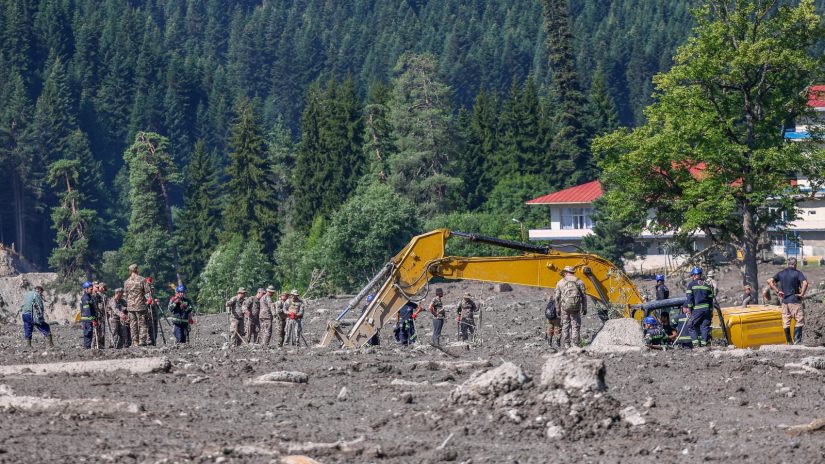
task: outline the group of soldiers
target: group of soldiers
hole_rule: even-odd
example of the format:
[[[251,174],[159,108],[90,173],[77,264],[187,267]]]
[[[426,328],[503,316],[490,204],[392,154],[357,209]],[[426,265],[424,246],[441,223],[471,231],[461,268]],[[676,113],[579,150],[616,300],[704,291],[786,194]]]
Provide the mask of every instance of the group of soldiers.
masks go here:
[[[82,286],[83,292],[81,299],[80,320],[83,333],[83,346],[87,349],[93,348],[104,349],[108,335],[110,348],[156,345],[158,332],[166,340],[159,320],[164,319],[173,330],[173,334],[177,343],[185,343],[189,342],[190,326],[194,323],[193,314],[196,305],[186,295],[186,287],[180,283],[167,305],[165,314],[154,292],[151,279],[140,276],[138,266],[134,263],[128,267],[130,275],[123,284],[123,288],[116,288],[112,297],[108,296],[106,283],[86,281]]]
[[[230,329],[230,345],[237,346],[244,344],[259,344],[267,347],[272,340],[273,323],[277,324],[278,347],[282,347],[285,343],[295,345],[306,344],[303,334],[302,322],[306,306],[295,288],[290,293],[282,292],[278,298],[273,300],[274,295],[278,292],[271,284],[266,289],[258,288],[254,297],[247,297],[247,290],[242,287],[238,289],[236,295],[229,299],[225,305],[226,310],[229,315]]]
[[[561,272],[561,279],[557,282],[552,295],[548,295],[548,302],[545,308],[545,316],[547,320],[547,328],[546,337],[550,346],[557,348],[581,345],[581,317],[587,314],[587,305],[586,290],[583,282],[575,276],[575,269],[571,266],[565,266]]]

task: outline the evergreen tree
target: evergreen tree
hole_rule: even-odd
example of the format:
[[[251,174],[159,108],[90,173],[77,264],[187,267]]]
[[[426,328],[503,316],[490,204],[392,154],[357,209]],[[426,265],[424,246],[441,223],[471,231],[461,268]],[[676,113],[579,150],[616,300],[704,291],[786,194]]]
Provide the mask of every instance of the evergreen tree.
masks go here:
[[[393,86],[392,123],[398,152],[390,158],[391,184],[419,206],[425,215],[444,212],[457,203],[462,183],[460,178],[453,177],[450,171],[450,155],[452,147],[449,131],[452,122],[449,98],[450,89],[439,79],[435,61],[432,55],[403,54],[394,68],[396,75]]]
[[[324,193],[324,177],[328,168],[322,146],[320,130],[321,120],[323,116],[322,97],[320,87],[316,81],[309,89],[306,106],[301,117],[301,140],[298,148],[293,179],[294,203],[293,224],[296,229],[305,230],[309,228],[319,211],[321,200]]]
[[[91,274],[92,255],[90,241],[93,233],[92,228],[96,219],[96,214],[93,210],[80,208],[81,203],[84,199],[77,187],[80,174],[81,163],[77,160],[71,159],[60,159],[52,164],[49,168],[47,180],[51,186],[57,188],[66,188],[59,195],[59,205],[52,209],[52,217],[53,227],[57,233],[56,242],[57,246],[53,249],[49,258],[49,265],[56,270],[61,281],[67,282],[90,278]]]
[[[177,239],[180,249],[181,278],[191,287],[193,293],[198,288],[196,279],[205,265],[218,242],[218,238],[221,226],[221,193],[217,169],[214,159],[207,150],[203,141],[199,140],[196,144],[185,171],[185,184],[183,208],[176,214],[177,232]]]
[[[395,151],[392,135],[392,128],[390,120],[390,110],[389,106],[392,96],[392,90],[390,86],[378,81],[371,87],[364,110],[364,125],[365,129],[364,142],[364,150],[370,173],[380,181],[385,183],[389,171],[388,160]]]
[[[168,152],[168,139],[155,133],[138,132],[134,142],[124,153],[124,159],[128,166],[130,217],[127,232],[121,252],[124,266],[133,263],[139,264],[146,273],[155,277],[156,281],[162,284],[173,282],[181,283],[177,253],[173,240],[173,233],[168,200],[168,185],[180,183],[181,179],[171,156]]]
[[[295,146],[291,135],[285,126],[282,118],[278,117],[267,138],[268,151],[267,155],[268,181],[272,187],[278,207],[280,230],[285,230],[290,223],[288,216],[293,209],[292,197],[293,189],[292,175],[296,161]]]
[[[226,170],[228,178],[226,185],[227,199],[223,214],[223,228],[225,233],[231,236],[238,235],[247,239],[256,241],[262,245],[267,254],[273,252],[279,236],[277,208],[274,197],[273,186],[268,182],[266,165],[267,149],[261,127],[251,101],[247,99],[240,99],[237,105],[235,121],[231,128],[230,144],[232,151],[229,155],[230,163]]]
[[[586,101],[581,91],[578,77],[575,67],[575,57],[573,49],[573,39],[568,11],[568,0],[543,0],[544,10],[544,28],[547,35],[548,60],[552,72],[553,86],[559,106],[556,118],[557,131],[550,140],[549,149],[553,162],[544,164],[550,169],[545,172],[557,186],[574,185],[593,178],[595,174],[590,168],[590,158],[585,127],[583,121],[583,112]]]
[[[464,184],[466,202],[468,209],[473,210],[477,209],[482,205],[500,173],[504,172],[506,168],[498,165],[499,161],[497,154],[499,146],[499,136],[498,103],[495,97],[482,89],[478,94],[471,112],[463,112],[459,118],[462,135],[462,148],[458,151],[459,157],[457,161],[458,172]]]

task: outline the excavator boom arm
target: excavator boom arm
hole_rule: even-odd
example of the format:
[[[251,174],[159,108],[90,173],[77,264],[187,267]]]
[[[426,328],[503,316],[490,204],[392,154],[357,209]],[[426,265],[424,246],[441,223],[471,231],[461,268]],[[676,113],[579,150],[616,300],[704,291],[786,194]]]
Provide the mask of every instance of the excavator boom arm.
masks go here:
[[[356,348],[362,346],[382,327],[388,324],[409,301],[418,302],[426,298],[429,281],[434,277],[456,280],[471,280],[514,284],[552,289],[561,278],[560,271],[567,266],[574,267],[577,276],[584,282],[587,294],[602,303],[620,306],[626,311],[633,305],[641,304],[642,300],[626,275],[607,260],[587,253],[571,253],[498,239],[455,232],[456,236],[504,247],[538,252],[515,256],[475,257],[444,257],[446,243],[452,233],[446,229],[439,229],[413,238],[347,307],[352,309],[371,288],[380,285],[374,299],[348,332],[344,333],[338,320],[331,321],[321,344],[325,346],[337,338],[345,347]]]

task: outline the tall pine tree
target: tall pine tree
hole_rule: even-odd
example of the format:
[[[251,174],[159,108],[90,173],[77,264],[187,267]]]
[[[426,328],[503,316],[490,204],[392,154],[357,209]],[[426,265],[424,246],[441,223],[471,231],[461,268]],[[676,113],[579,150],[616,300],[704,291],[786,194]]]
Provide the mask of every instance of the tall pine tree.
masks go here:
[[[197,277],[201,273],[217,243],[221,226],[221,192],[215,160],[207,150],[203,141],[199,140],[196,144],[185,171],[184,207],[176,214],[177,236],[180,252],[181,277],[195,292],[197,289]]]
[[[266,166],[267,149],[262,128],[258,120],[252,101],[244,98],[239,101],[236,107],[236,118],[231,128],[230,145],[232,149],[229,155],[230,163],[226,170],[228,178],[226,185],[227,199],[223,214],[223,228],[227,237],[238,236],[255,241],[263,246],[266,254],[272,254],[279,238],[277,207],[272,186],[268,181]]]
[[[591,168],[589,149],[587,145],[587,136],[583,113],[586,103],[575,68],[575,57],[573,49],[573,39],[569,17],[567,0],[543,0],[544,10],[544,26],[547,37],[548,60],[552,73],[553,87],[559,104],[556,119],[557,131],[550,140],[549,149],[552,162],[545,165],[550,169],[547,173],[557,186],[573,185],[592,179],[595,175]]]
[[[124,158],[128,166],[131,213],[125,240],[121,252],[123,266],[132,263],[140,264],[147,274],[155,276],[156,280],[162,283],[181,282],[178,264],[178,258],[173,239],[173,233],[168,198],[168,185],[180,183],[181,177],[171,155],[168,151],[168,139],[155,133],[140,132],[136,135],[134,143],[125,151]]]

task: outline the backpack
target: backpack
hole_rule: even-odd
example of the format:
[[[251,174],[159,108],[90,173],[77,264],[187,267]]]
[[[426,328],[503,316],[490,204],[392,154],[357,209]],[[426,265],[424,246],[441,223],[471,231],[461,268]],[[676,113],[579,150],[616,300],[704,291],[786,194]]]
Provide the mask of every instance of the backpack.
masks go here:
[[[553,298],[550,298],[545,308],[545,317],[549,320],[557,319],[558,315],[556,310],[555,301]]]
[[[582,295],[576,280],[570,279],[565,279],[560,290],[560,297],[559,299],[562,311],[576,311],[581,309]]]

